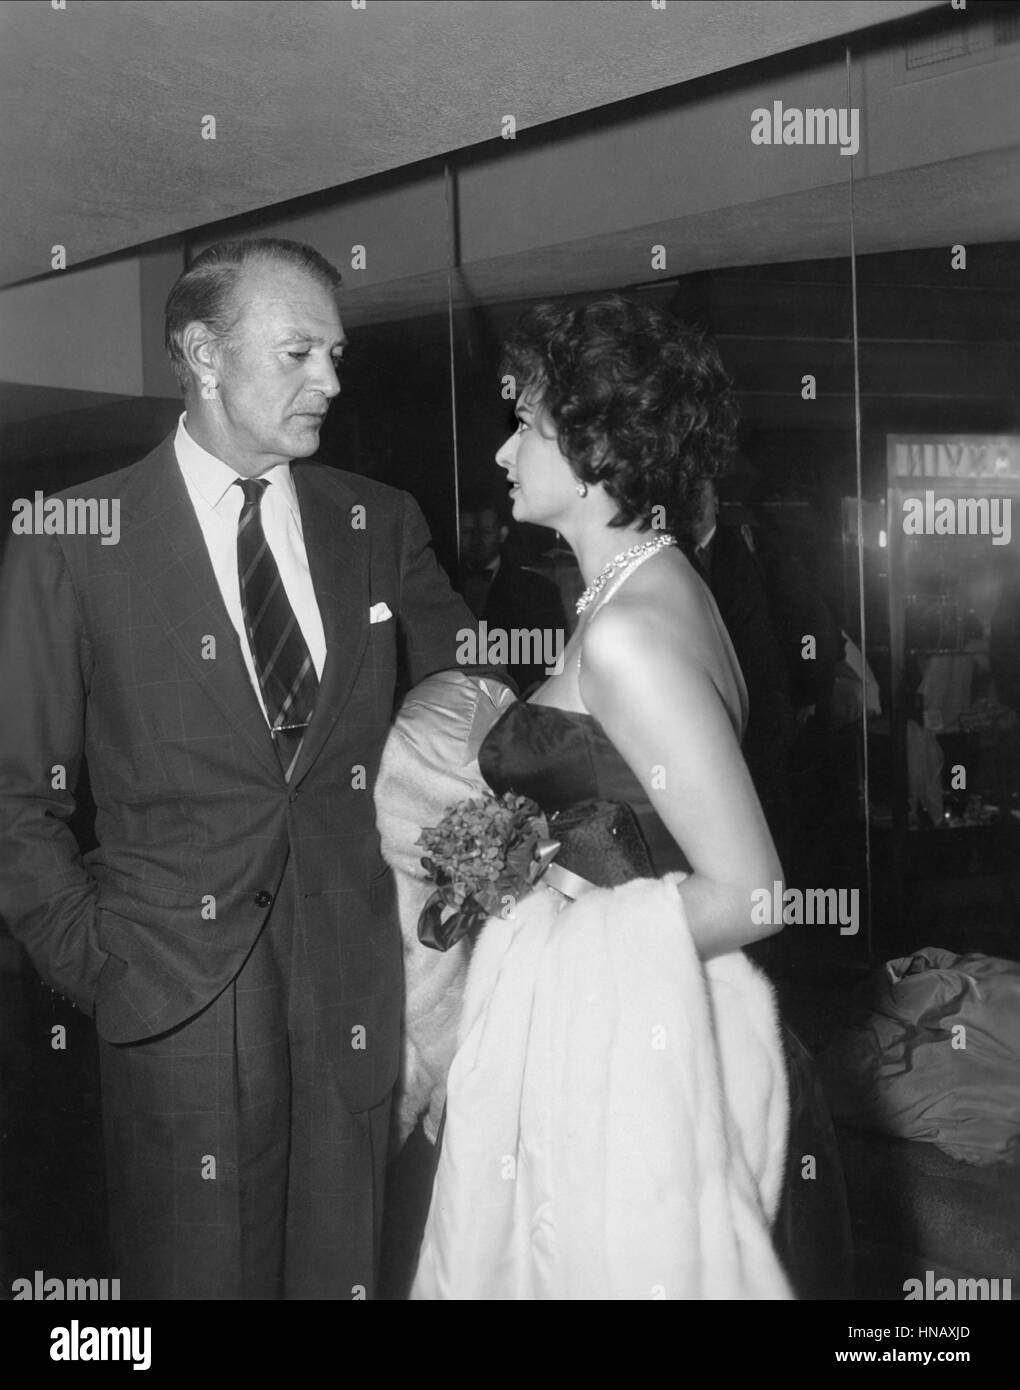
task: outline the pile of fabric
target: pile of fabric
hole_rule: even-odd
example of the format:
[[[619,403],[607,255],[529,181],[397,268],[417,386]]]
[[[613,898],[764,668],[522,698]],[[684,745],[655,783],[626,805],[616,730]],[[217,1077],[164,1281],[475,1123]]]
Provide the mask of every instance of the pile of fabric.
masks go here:
[[[931,946],[904,958],[890,961],[865,984],[860,1021],[839,1034],[817,1060],[834,1117],[845,1124],[891,1137],[932,1143],[949,1156],[975,1165],[1020,1164],[1020,963],[976,953],[959,955]]]

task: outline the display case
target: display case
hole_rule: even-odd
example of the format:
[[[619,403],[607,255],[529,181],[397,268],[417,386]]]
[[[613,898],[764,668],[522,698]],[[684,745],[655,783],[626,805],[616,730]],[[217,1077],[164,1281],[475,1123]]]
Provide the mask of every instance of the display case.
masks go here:
[[[1014,502],[1020,501],[1020,438],[999,436],[887,436],[887,516],[893,825],[902,832],[1002,827],[1004,821],[1020,822],[1020,566],[1013,530]]]

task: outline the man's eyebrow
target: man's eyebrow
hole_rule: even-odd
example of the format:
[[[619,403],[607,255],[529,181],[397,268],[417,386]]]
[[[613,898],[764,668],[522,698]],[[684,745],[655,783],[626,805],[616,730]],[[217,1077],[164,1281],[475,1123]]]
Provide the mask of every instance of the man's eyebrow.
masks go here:
[[[323,337],[295,328],[283,330],[276,341],[280,343],[294,343],[298,342],[307,343],[317,346],[323,345],[326,341]],[[348,343],[347,337],[343,336],[332,343],[331,350],[344,349]]]

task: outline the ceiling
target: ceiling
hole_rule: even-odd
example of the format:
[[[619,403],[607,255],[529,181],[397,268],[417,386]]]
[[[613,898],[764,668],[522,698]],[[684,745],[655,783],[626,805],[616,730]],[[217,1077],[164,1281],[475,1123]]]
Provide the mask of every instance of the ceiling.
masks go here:
[[[850,188],[845,182],[759,200],[737,217],[728,206],[591,238],[539,247],[529,252],[463,266],[450,278],[439,272],[342,290],[344,321],[349,328],[445,312],[450,291],[454,308],[600,289],[622,289],[660,277],[634,274],[644,248],[658,242],[676,249],[671,274],[684,276],[701,270],[782,263],[797,259],[850,257]],[[873,177],[855,187],[854,215],[857,255],[964,243],[968,245],[1015,240],[1020,219],[1020,149],[1005,149]],[[797,229],[796,256],[791,255],[791,226]]]
[[[936,0],[670,0],[663,10],[635,0],[368,0],[363,10],[339,0],[214,0],[68,1],[65,7],[8,0],[0,5],[0,182],[5,191],[0,259],[0,286],[49,273],[51,245],[63,244],[70,266],[309,193],[339,186],[498,137],[504,115],[514,115],[518,131],[928,9]],[[203,121],[215,117],[215,139],[202,139]]]

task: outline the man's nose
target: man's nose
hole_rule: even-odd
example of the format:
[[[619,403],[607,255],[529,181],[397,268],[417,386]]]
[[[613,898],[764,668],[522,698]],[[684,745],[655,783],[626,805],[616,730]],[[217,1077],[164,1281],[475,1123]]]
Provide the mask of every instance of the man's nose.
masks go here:
[[[327,359],[318,365],[310,384],[313,390],[321,392],[326,398],[331,400],[341,393],[341,388],[338,376],[331,359]]]

